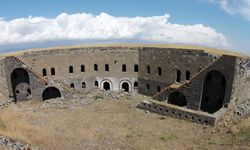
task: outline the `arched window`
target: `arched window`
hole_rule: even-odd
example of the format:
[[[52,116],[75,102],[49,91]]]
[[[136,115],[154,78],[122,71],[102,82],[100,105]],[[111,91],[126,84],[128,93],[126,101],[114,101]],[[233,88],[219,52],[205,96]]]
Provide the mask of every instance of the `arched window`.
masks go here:
[[[181,72],[178,68],[177,71],[177,75],[176,82],[180,83],[181,79]]]
[[[51,68],[51,74],[52,76],[55,75],[55,68]]]
[[[126,66],[124,63],[122,66],[122,72],[126,72],[127,71]]]
[[[162,75],[162,71],[161,67],[158,67],[157,70],[158,76],[161,76]]]
[[[134,72],[138,72],[139,68],[137,64],[135,64],[134,67]]]
[[[82,82],[82,88],[86,88],[86,82]]]
[[[190,71],[186,71],[186,80],[190,80]]]
[[[81,65],[81,72],[85,72],[85,65]]]
[[[70,86],[71,88],[75,88],[74,83],[71,83]]]
[[[45,68],[42,70],[43,76],[47,76],[47,72]]]
[[[105,64],[105,71],[108,72],[109,72],[109,65],[107,64]]]
[[[147,74],[150,74],[150,66],[147,66],[146,69]]]
[[[94,64],[94,71],[98,71],[98,65],[96,64]]]
[[[73,66],[69,66],[69,73],[73,73]]]

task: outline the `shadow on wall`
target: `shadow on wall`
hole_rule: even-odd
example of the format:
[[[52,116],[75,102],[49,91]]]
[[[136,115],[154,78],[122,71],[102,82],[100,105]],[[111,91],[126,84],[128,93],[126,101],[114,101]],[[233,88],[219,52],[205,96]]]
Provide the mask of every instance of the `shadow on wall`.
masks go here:
[[[202,98],[201,105],[201,110],[209,113],[213,113],[219,110],[223,105],[225,93],[226,87],[226,79],[224,75],[221,72],[217,71],[210,71],[206,76],[204,81]]]

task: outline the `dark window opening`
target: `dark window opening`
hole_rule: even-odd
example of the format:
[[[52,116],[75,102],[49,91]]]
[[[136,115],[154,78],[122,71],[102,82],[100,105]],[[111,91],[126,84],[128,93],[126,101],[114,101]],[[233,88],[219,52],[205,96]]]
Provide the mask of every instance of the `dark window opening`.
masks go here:
[[[124,92],[129,92],[129,88],[130,88],[128,83],[127,82],[123,82],[122,85],[122,90],[126,91]]]
[[[49,87],[45,89],[42,95],[44,101],[45,100],[46,100],[54,98],[61,97],[61,93],[60,92],[57,88],[53,87]]]
[[[73,66],[69,66],[69,73],[73,73]]]
[[[98,65],[96,64],[94,64],[94,71],[98,71]]]
[[[134,89],[138,89],[138,82],[136,80],[134,83]]]
[[[16,90],[16,93],[19,94],[21,92],[18,90]]]
[[[160,92],[161,91],[161,87],[159,86],[157,86],[157,92]]]
[[[81,65],[81,72],[85,72],[85,65]]]
[[[186,71],[186,80],[190,80],[190,71]]]
[[[177,75],[176,82],[180,83],[181,79],[181,72],[178,68],[177,73]]]
[[[126,66],[124,63],[122,66],[122,72],[126,72],[127,71]]]
[[[134,66],[134,72],[138,72],[139,70],[139,68],[137,64],[135,65]]]
[[[82,88],[86,88],[86,82],[82,82]]]
[[[51,68],[51,74],[52,76],[55,75],[55,68]]]
[[[47,72],[45,68],[42,70],[43,76],[47,76]]]
[[[161,67],[159,67],[157,68],[158,76],[161,76],[162,75],[162,71]]]
[[[182,106],[187,106],[187,102],[186,98],[182,93],[178,92],[174,92],[170,93],[168,100],[168,103],[179,106],[184,107]]]
[[[147,73],[148,74],[150,74],[150,66],[148,66],[146,67]]]
[[[70,86],[72,88],[76,87],[75,86],[74,83],[71,83]]]
[[[97,87],[99,86],[98,81],[95,81],[94,85]]]
[[[110,91],[111,87],[110,88],[110,83],[108,82],[104,82],[103,85],[103,89],[106,91]]]
[[[31,89],[27,89],[27,92],[30,96],[31,94]]]
[[[150,85],[148,84],[146,84],[146,89],[149,90],[150,89]]]
[[[105,64],[105,71],[109,72],[109,65],[107,64]]]

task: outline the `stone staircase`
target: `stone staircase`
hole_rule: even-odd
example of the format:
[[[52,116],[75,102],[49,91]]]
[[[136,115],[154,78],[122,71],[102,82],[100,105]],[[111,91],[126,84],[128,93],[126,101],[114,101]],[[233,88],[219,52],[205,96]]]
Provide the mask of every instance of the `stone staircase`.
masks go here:
[[[48,83],[53,83],[51,84],[56,85],[69,92],[72,94],[77,95],[75,96],[80,97],[79,93],[77,92],[73,89],[69,87],[65,84],[63,82],[59,81],[54,82],[54,81],[51,82],[47,79],[49,78],[44,77],[38,73],[34,71],[31,67],[27,67],[29,66],[19,58],[14,56],[14,59],[21,64],[23,68],[27,70],[28,72],[32,73],[35,77],[41,81],[46,85],[48,85]]]
[[[190,79],[181,83],[176,83],[176,82],[172,84],[171,85],[164,88],[164,89],[152,96],[152,99],[156,98],[158,96],[164,92],[167,92],[174,89],[179,89],[185,86],[193,80],[199,75],[205,71],[214,64],[219,61],[221,57],[218,57],[220,58],[215,58],[217,59],[213,60],[213,62],[204,67],[198,72],[193,75]]]

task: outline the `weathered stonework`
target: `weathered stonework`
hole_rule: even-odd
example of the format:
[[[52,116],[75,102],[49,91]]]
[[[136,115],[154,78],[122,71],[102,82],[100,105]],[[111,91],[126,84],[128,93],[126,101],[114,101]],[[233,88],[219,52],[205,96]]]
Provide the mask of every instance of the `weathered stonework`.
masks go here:
[[[221,109],[228,106],[233,101],[237,101],[241,102],[249,100],[250,75],[249,58],[226,52],[220,52],[214,53],[202,47],[198,48],[173,47],[163,46],[145,46],[109,46],[77,47],[31,50],[14,56],[10,54],[1,58],[0,63],[0,80],[2,87],[8,90],[2,92],[7,97],[11,97],[16,101],[34,99],[43,100],[59,96],[70,97],[74,94],[82,94],[94,88],[99,88],[114,91],[124,90],[128,92],[134,92],[152,97],[153,99],[162,101],[163,103],[167,104],[166,108],[174,110],[178,115],[167,115],[183,119],[192,121],[192,117],[197,118],[194,122],[210,124],[214,124],[217,120],[212,115]],[[157,110],[152,109],[143,102],[138,107],[162,114],[167,114],[160,111],[163,106],[155,106]],[[185,112],[185,110],[190,110],[193,112]],[[177,105],[174,109],[170,107]],[[179,114],[183,117],[178,117]]]

